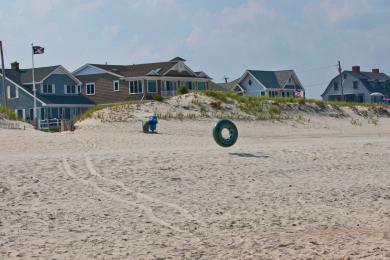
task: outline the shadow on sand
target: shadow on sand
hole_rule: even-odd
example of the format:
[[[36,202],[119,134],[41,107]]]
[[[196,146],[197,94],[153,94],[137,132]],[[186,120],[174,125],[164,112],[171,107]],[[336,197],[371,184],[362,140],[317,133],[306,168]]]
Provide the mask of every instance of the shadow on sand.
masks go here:
[[[228,153],[231,155],[240,157],[249,158],[268,158],[271,156],[265,155],[258,155],[250,153]]]

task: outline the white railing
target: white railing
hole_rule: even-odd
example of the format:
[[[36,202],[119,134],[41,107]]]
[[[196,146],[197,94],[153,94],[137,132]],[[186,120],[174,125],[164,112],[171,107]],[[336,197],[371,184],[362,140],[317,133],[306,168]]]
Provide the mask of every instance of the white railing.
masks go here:
[[[55,119],[47,119],[43,120],[39,120],[39,129],[42,130],[48,130],[67,131],[72,131],[72,124],[71,120]]]
[[[163,97],[176,96],[176,90],[163,90],[162,89],[161,94]]]
[[[52,129],[55,128],[59,128],[60,124],[60,120],[58,119],[47,119],[43,120],[39,120],[39,129],[44,130]]]
[[[11,122],[1,119],[0,120],[0,128],[7,129],[21,129],[23,128],[19,124],[15,122]]]

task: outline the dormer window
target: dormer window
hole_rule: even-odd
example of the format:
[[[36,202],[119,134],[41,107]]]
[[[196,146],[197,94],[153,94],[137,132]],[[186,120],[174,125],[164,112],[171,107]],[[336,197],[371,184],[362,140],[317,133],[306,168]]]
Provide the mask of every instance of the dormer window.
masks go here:
[[[53,84],[43,84],[41,90],[42,93],[45,94],[54,94],[55,92],[55,85]]]
[[[66,85],[64,86],[65,92],[64,90],[65,94],[76,94],[80,93],[80,86],[70,85]]]
[[[113,81],[114,92],[119,92],[120,90],[120,85],[119,80],[115,80],[117,81]]]

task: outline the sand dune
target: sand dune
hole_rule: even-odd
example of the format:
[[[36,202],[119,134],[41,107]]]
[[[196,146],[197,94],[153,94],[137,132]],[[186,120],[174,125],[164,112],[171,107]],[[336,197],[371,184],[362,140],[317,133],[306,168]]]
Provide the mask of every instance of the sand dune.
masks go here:
[[[382,118],[376,125],[365,122],[360,126],[351,124],[350,119],[334,119],[327,117],[311,117],[310,123],[255,121],[237,121],[239,139],[236,145],[228,149],[218,147],[212,139],[211,130],[215,120],[160,121],[157,135],[142,134],[139,121],[106,124],[91,120],[82,123],[76,132],[48,134],[32,130],[0,130],[0,255],[1,259],[25,258],[60,259],[329,259],[390,259],[390,119]]]

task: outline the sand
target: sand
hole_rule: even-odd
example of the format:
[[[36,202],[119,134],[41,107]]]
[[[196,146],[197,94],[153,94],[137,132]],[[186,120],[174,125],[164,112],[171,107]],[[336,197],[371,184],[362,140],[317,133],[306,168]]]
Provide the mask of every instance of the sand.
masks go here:
[[[92,119],[82,123],[75,132],[48,134],[33,130],[0,130],[0,259],[9,259],[270,259],[390,259],[390,119],[380,119],[377,126],[364,121],[362,125],[352,125],[350,119],[335,119],[327,117],[312,117],[309,122],[237,121],[239,141],[229,149],[218,147],[212,138],[211,130],[215,120],[160,121],[157,134],[142,134],[140,122],[136,120],[124,123],[101,123]]]

